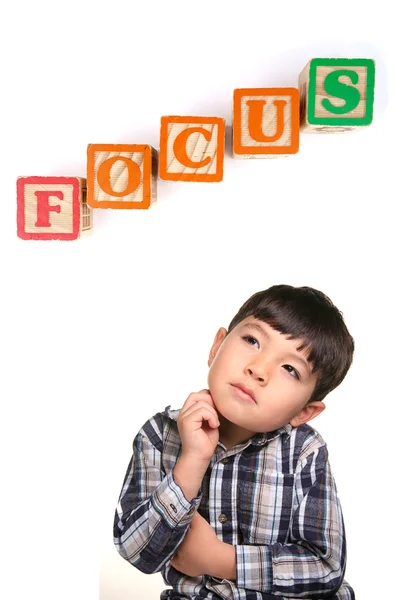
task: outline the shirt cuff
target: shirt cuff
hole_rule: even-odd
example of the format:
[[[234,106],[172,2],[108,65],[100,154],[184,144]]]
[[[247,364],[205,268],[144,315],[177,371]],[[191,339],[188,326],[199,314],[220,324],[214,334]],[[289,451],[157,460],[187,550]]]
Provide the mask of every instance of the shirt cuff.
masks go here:
[[[239,588],[245,588],[255,590],[261,592],[272,593],[272,579],[273,575],[272,570],[272,558],[269,546],[243,545],[235,545],[236,557],[236,586]]]
[[[199,494],[189,502],[186,498],[180,486],[174,481],[172,469],[165,478],[161,482],[152,496],[152,501],[155,508],[166,520],[170,528],[174,528],[178,525],[186,525],[191,522],[193,514],[200,504],[202,495],[201,488],[199,488]]]

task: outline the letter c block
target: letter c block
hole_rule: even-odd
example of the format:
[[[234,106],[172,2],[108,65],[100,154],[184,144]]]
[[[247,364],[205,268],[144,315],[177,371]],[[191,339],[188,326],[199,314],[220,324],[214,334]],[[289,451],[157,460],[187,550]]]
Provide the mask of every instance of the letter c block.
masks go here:
[[[23,240],[72,240],[91,234],[92,230],[92,212],[86,202],[86,180],[79,177],[53,177],[33,176],[31,177],[18,177],[17,182],[17,235]]]
[[[87,200],[89,205],[96,208],[135,209],[148,209],[152,203],[156,201],[157,184],[158,154],[154,148],[148,145],[128,144],[90,144],[87,151]]]
[[[165,116],[161,119],[160,146],[160,162],[159,175],[161,179],[173,181],[211,182],[222,182],[223,174],[224,148],[225,140],[225,120],[217,117],[193,117]]]
[[[234,158],[273,158],[279,155],[287,155],[297,153],[299,149],[299,92],[297,88],[250,88],[252,89],[234,89],[233,108],[233,125],[232,154]]]
[[[299,76],[300,102],[300,132],[312,132],[333,133],[356,129],[371,124],[373,116],[373,111],[375,76],[375,62],[371,59],[359,59],[318,58],[310,60]]]

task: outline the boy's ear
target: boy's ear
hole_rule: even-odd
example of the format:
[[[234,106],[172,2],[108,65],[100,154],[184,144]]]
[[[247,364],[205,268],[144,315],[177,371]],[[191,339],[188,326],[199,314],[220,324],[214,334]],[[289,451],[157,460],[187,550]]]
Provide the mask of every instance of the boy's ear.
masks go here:
[[[301,409],[297,415],[290,420],[290,424],[294,427],[298,427],[298,426],[311,420],[320,414],[327,407],[324,403],[320,401],[315,401],[305,406]]]
[[[208,367],[210,367],[214,359],[214,358],[227,334],[227,330],[225,328],[221,327],[218,331],[216,335],[212,346],[209,355],[208,363]]]

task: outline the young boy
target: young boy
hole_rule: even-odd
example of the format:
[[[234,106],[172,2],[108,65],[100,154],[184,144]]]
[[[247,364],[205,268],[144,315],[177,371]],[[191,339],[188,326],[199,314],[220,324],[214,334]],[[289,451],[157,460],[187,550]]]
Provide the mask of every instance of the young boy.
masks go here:
[[[346,539],[341,507],[328,459],[328,450],[322,436],[307,423],[325,409],[322,399],[342,382],[352,362],[354,343],[338,310],[324,294],[312,288],[277,285],[253,295],[240,309],[227,329],[218,329],[209,357],[208,389],[190,394],[181,409],[172,410],[170,405],[147,421],[133,440],[133,454],[125,477],[114,519],[114,542],[120,555],[143,573],[161,572],[165,583],[173,587],[162,592],[161,599],[201,599],[269,600],[289,598],[355,600],[354,591],[344,579],[346,563]]]

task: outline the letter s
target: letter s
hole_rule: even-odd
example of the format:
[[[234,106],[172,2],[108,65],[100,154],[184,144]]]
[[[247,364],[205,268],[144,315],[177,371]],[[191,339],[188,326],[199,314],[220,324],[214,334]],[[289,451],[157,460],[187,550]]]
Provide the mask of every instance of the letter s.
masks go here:
[[[324,81],[324,90],[330,95],[335,97],[342,98],[346,103],[342,106],[334,106],[329,99],[324,98],[321,103],[324,108],[328,111],[335,114],[344,114],[353,110],[356,108],[360,101],[360,93],[358,89],[349,85],[339,82],[339,76],[347,76],[350,80],[352,84],[357,84],[359,79],[358,73],[347,69],[338,69],[328,74]]]

